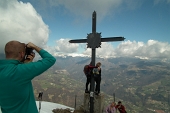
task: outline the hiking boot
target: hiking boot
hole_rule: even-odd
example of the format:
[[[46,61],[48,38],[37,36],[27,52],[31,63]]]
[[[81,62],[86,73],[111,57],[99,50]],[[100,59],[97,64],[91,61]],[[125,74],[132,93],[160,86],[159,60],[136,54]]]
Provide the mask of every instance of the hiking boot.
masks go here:
[[[97,91],[93,92],[95,93],[95,95],[99,96],[100,94],[101,93]]]
[[[94,95],[98,95],[98,92],[97,91],[93,92],[96,94]]]
[[[90,90],[89,92],[86,88],[85,93],[90,93]]]

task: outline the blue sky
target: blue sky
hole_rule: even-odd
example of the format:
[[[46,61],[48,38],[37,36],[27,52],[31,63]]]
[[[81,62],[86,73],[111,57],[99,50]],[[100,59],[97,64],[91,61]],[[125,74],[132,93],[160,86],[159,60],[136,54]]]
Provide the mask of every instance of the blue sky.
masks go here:
[[[97,32],[102,32],[102,37],[111,37],[122,36],[126,38],[124,42],[102,43],[102,48],[97,49],[97,56],[104,57],[118,57],[122,56],[133,57],[146,58],[144,59],[158,58],[164,60],[166,60],[170,54],[170,10],[170,0],[104,0],[106,1],[100,0],[17,0],[5,0],[7,1],[0,0],[0,12],[5,16],[0,18],[0,34],[1,38],[7,37],[0,43],[2,52],[3,45],[9,40],[13,39],[22,41],[26,43],[29,41],[31,41],[38,45],[43,47],[51,52],[57,56],[67,55],[76,56],[89,55],[91,54],[90,49],[86,49],[86,44],[70,44],[67,42],[71,39],[77,39],[86,38],[88,33],[92,33],[92,14],[94,10],[97,12]],[[10,28],[6,28],[5,26],[10,26]]]
[[[51,40],[55,41],[56,39],[63,38],[68,38],[72,39],[85,38],[87,33],[91,33],[91,17],[94,10],[97,12],[97,32],[102,32],[102,37],[115,36],[125,36],[126,40],[137,41],[141,41],[146,42],[151,39],[166,42],[170,42],[170,29],[170,2],[163,0],[158,1],[154,0],[129,0],[129,2],[135,2],[136,3],[129,3],[132,5],[127,6],[128,3],[121,2],[120,5],[114,6],[117,8],[112,8],[114,5],[108,7],[111,9],[104,12],[102,12],[102,5],[99,1],[93,4],[99,6],[95,9],[90,7],[91,6],[85,6],[85,11],[79,12],[79,5],[83,5],[84,2],[77,4],[76,3],[77,0],[73,0],[76,2],[73,7],[77,7],[76,11],[72,10],[65,5],[67,3],[64,3],[58,6],[51,6],[46,0],[46,8],[42,7],[40,1],[26,0],[21,0],[24,2],[29,2],[33,5],[36,10],[42,17],[44,21],[49,27],[51,32],[49,40],[50,39],[48,43],[51,44]],[[86,12],[86,7],[88,10],[88,7],[93,10]],[[91,1],[86,1],[89,2]],[[82,15],[85,14],[87,15]],[[57,0],[56,1],[57,4]]]

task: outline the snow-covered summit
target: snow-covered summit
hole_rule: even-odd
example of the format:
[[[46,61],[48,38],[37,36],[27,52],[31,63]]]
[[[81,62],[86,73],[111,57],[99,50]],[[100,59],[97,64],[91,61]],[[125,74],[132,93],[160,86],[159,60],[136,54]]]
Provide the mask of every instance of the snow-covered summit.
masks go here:
[[[72,110],[73,110],[75,109],[64,105],[59,104],[50,102],[43,101],[42,100],[41,105],[40,113],[53,113],[52,110],[57,108],[62,109],[60,108],[64,109],[68,108]],[[36,104],[39,111],[39,101],[36,101]]]
[[[53,113],[52,110],[57,108],[59,109],[63,108],[62,109],[70,108],[69,109],[73,110],[75,109],[64,105],[59,104],[50,102],[43,101],[42,100],[41,105],[40,113]],[[39,111],[39,101],[36,101],[37,108]],[[1,110],[0,108],[0,113],[2,113]]]

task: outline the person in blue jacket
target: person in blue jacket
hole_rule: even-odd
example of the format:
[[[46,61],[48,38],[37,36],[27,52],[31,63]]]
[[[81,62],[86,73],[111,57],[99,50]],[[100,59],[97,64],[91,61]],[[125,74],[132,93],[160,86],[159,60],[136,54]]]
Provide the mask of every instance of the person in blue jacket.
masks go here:
[[[6,59],[2,60],[0,60],[0,104],[2,113],[38,113],[38,109],[37,109],[34,96],[32,83],[31,80],[35,77],[41,74],[48,69],[55,63],[56,59],[50,54],[46,51],[42,49],[34,44],[30,42],[27,45],[18,41],[9,41],[5,46],[5,53]],[[26,54],[26,48],[31,48],[37,52],[41,57],[42,59],[35,62],[32,62],[33,58],[34,58],[34,54],[32,53],[25,58]]]

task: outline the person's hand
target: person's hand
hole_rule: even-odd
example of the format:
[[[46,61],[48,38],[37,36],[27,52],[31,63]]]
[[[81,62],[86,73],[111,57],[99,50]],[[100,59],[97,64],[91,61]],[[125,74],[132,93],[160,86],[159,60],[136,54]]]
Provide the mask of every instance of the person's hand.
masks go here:
[[[24,63],[27,63],[32,62],[35,56],[35,53],[33,51],[30,56],[29,54],[24,61]]]
[[[30,42],[26,45],[28,48],[31,48],[33,49],[37,46]]]
[[[98,68],[99,72],[101,69],[99,66]]]
[[[41,49],[41,48],[30,42],[26,45],[28,48],[32,48],[33,49],[39,53]]]

